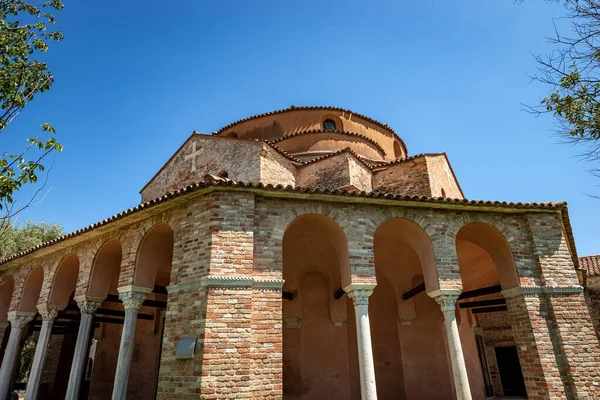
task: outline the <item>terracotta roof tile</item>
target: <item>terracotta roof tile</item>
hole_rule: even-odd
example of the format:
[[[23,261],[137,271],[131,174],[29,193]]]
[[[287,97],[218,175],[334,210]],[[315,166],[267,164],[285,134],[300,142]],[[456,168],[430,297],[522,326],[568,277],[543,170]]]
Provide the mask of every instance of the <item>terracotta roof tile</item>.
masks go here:
[[[586,271],[588,276],[596,276],[600,275],[600,255],[596,255],[592,256],[587,256],[579,258],[580,264],[580,268]]]
[[[360,118],[377,125],[387,130],[400,141],[404,149],[405,154],[407,154],[407,148],[405,143],[401,137],[388,125],[380,122],[364,115],[350,110],[338,107],[322,106],[292,106],[288,107],[290,108],[277,110],[265,113],[258,114],[238,120],[223,127],[212,134],[214,135],[218,135],[224,131],[240,123],[259,118],[293,111],[304,110],[331,110],[350,113]]]
[[[309,161],[302,162],[301,167],[309,165],[344,153],[349,153],[366,167],[372,170],[372,166],[368,164],[365,160],[351,149],[347,147],[343,149],[318,157]]]
[[[350,190],[296,187],[279,185],[249,183],[229,180],[217,180],[211,179],[191,184],[182,189],[170,192],[160,197],[124,211],[106,219],[60,237],[56,239],[39,245],[10,257],[0,260],[0,266],[36,251],[107,225],[116,221],[150,208],[163,204],[173,199],[178,198],[205,188],[215,187],[246,189],[250,190],[254,189],[266,192],[281,192],[352,197],[358,197],[368,199],[381,199],[395,201],[444,205],[451,205],[469,207],[480,207],[513,209],[561,210],[564,217],[568,235],[572,238],[572,233],[568,219],[567,206],[566,202],[522,203],[444,198],[440,197],[415,196],[401,195],[391,193],[375,192],[369,192]],[[572,239],[568,242],[573,243]],[[575,252],[574,245],[572,249]]]
[[[364,140],[368,142],[377,148],[384,157],[387,154],[384,150],[377,142],[370,138],[362,134],[356,133],[340,130],[308,130],[310,131],[305,131],[293,133],[271,141],[271,143],[275,144],[295,137],[312,134],[331,133],[349,136],[357,137]]]

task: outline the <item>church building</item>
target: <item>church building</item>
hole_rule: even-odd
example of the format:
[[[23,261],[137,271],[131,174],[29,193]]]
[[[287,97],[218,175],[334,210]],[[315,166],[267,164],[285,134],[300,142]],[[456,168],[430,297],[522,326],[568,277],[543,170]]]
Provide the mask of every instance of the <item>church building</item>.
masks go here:
[[[141,205],[0,262],[0,400],[14,389],[24,389],[26,399],[100,400],[199,399],[479,400],[512,396],[532,399],[600,399],[600,347],[584,290],[585,271],[580,267],[565,203],[516,203],[467,200],[445,153],[409,154],[405,142],[390,126],[348,110],[332,107],[292,107],[239,120],[209,135],[194,132],[141,190]]]

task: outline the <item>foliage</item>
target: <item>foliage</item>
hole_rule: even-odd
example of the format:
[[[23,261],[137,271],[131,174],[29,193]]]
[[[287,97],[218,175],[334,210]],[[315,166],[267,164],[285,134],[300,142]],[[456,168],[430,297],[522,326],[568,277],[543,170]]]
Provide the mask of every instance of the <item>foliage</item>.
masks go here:
[[[4,233],[0,235],[0,258],[8,257],[29,249],[37,245],[56,239],[64,234],[63,228],[60,224],[54,223],[46,223],[42,221],[36,222],[28,221],[21,225],[9,223]]]
[[[27,381],[32,364],[35,353],[36,342],[30,335],[25,341],[21,353],[19,374],[16,382],[25,382]]]
[[[37,3],[20,0],[0,0],[0,133],[6,133],[6,129],[9,125],[35,96],[50,89],[54,80],[46,63],[40,60],[40,56],[48,50],[50,42],[62,40],[63,36],[60,31],[48,29],[56,23],[52,12],[63,9],[62,0],[53,0]],[[0,155],[0,210],[4,214],[3,221],[8,220],[21,210],[31,205],[40,188],[25,205],[14,208],[14,196],[25,184],[38,182],[38,174],[44,171],[43,160],[50,152],[62,150],[62,146],[56,141],[54,128],[45,122],[37,135],[28,138],[24,150],[11,154],[5,152]]]

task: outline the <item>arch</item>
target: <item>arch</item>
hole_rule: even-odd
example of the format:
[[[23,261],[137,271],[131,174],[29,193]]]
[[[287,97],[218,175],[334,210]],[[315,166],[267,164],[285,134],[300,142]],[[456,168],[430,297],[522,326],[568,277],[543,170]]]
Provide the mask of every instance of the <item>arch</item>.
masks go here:
[[[119,239],[110,239],[100,247],[93,262],[87,294],[91,298],[105,299],[108,294],[111,287],[118,279],[122,257],[122,247]]]
[[[347,240],[343,230],[334,220],[321,214],[309,213],[294,217],[285,229],[281,243],[284,286],[284,290],[293,294],[292,299],[284,300],[282,311],[284,321],[283,342],[283,377],[284,397],[305,398],[325,398],[336,392],[340,398],[350,398],[350,362],[348,356],[348,348],[351,336],[350,326],[346,324],[349,299],[346,295],[340,298],[333,297],[336,290],[350,283],[350,272]]]
[[[69,300],[75,289],[77,283],[79,268],[79,258],[75,253],[71,253],[62,259],[58,266],[54,275],[48,303],[51,305],[63,308],[67,306]]]
[[[426,287],[428,293],[439,289],[439,278],[435,261],[432,243],[426,231],[418,223],[402,218],[390,218],[379,225],[376,230],[374,237],[374,249],[379,248],[378,243],[382,238],[386,237],[390,240],[408,244],[416,254],[421,265]]]
[[[224,136],[231,138],[238,138],[238,134],[235,132],[233,131],[228,133]]]
[[[155,283],[160,280],[164,284],[168,285],[170,277],[171,266],[173,254],[174,238],[174,232],[168,223],[158,223],[150,229],[143,239],[138,250],[134,276],[134,285],[149,288],[154,288]]]
[[[468,274],[469,271],[465,271],[466,266],[464,262],[461,264],[460,259],[465,260],[466,254],[465,248],[470,247],[471,253],[479,253],[478,257],[481,262],[480,265],[487,265],[486,268],[479,268],[479,273],[485,271],[488,275],[487,280],[486,284],[488,284],[490,279],[489,274],[496,273],[499,282],[503,290],[513,288],[519,285],[519,281],[515,265],[511,248],[506,238],[499,229],[488,223],[484,222],[472,222],[464,225],[460,228],[456,235],[456,245],[459,256],[459,264],[463,281],[469,279]],[[495,267],[495,271],[490,271],[491,266]]]
[[[403,158],[404,156],[400,144],[399,145],[398,141],[394,141],[393,145],[394,153],[394,157],[397,159]]]
[[[44,278],[44,271],[42,267],[34,267],[29,273],[25,281],[18,310],[22,312],[29,312],[33,313],[37,312],[37,305],[43,282]]]
[[[342,286],[348,286],[351,282],[351,276],[348,252],[348,242],[345,234],[342,228],[332,219],[324,215],[311,213],[296,217],[287,227],[284,233],[282,241],[283,252],[290,248],[291,240],[294,231],[303,237],[295,240],[306,240],[307,248],[311,248],[316,252],[315,257],[322,259],[328,255],[323,252],[326,245],[334,251],[335,260],[337,260],[340,273]],[[297,257],[306,257],[311,255],[303,252]],[[311,247],[310,241],[314,242]],[[308,265],[309,261],[304,264]],[[295,246],[298,248],[303,246]],[[319,246],[316,250],[315,246]]]
[[[0,322],[7,322],[7,314],[9,310],[13,294],[14,288],[14,278],[10,275],[5,276],[0,284]]]
[[[226,170],[222,170],[216,175],[220,178],[228,178],[228,172]]]

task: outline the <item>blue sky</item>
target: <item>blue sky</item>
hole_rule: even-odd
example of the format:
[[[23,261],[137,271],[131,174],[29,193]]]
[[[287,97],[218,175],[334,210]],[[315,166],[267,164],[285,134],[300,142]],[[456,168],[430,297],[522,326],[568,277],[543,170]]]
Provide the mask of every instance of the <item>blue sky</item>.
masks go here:
[[[586,193],[600,194],[600,181],[585,172],[593,166],[577,160],[578,149],[560,143],[553,135],[553,120],[549,117],[535,118],[523,111],[521,103],[536,104],[548,88],[529,81],[536,68],[533,54],[547,54],[552,48],[545,38],[553,33],[553,20],[565,12],[559,5],[538,1],[389,1],[311,1],[293,2],[271,1],[104,1],[100,3],[66,0],[66,8],[57,15],[57,27],[63,31],[66,40],[52,46],[46,58],[56,79],[52,90],[36,98],[5,133],[4,144],[14,149],[43,122],[52,123],[65,150],[55,157],[49,185],[53,188],[45,200],[19,217],[19,221],[30,219],[60,222],[68,232],[103,219],[139,203],[139,191],[194,129],[206,134],[240,118],[293,105],[331,105],[350,109],[391,125],[406,142],[409,154],[446,151],[467,198],[515,201],[567,201],[580,255],[600,253],[600,200],[590,198]]]

